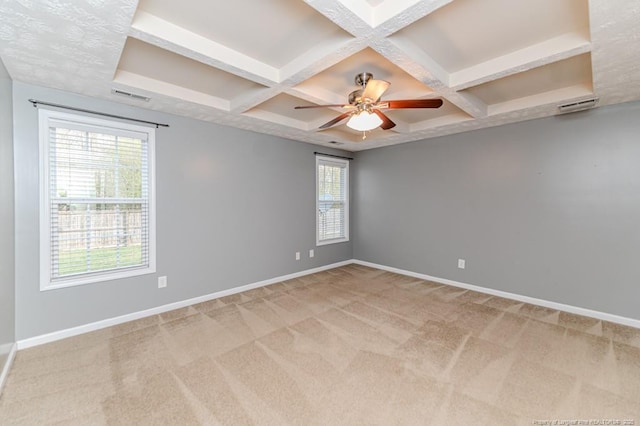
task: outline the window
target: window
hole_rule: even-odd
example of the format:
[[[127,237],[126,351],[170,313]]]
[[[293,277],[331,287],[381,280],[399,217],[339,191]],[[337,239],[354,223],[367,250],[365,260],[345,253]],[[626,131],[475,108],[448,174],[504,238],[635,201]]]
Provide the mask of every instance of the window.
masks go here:
[[[40,257],[41,290],[45,290],[133,276],[155,272],[154,143],[155,129],[54,111],[40,109],[40,156],[41,160]]]
[[[317,245],[321,245],[349,241],[349,197],[348,192],[349,162],[345,160],[317,156],[316,161],[316,205],[317,215],[316,219],[317,237]]]

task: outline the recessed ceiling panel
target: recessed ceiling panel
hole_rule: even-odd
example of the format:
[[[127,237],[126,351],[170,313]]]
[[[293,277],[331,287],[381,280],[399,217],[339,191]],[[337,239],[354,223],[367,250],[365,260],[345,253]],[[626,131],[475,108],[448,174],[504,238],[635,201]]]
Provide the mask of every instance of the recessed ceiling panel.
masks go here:
[[[123,51],[118,68],[120,70],[126,71],[220,98],[230,100],[245,93],[263,88],[263,86],[174,53],[132,38],[128,38]]]
[[[343,102],[348,102],[348,94],[359,89],[354,80],[357,74],[365,72],[372,73],[374,79],[390,81],[391,85],[383,95],[383,99],[408,99],[419,98],[432,93],[432,89],[412,77],[372,49],[364,49],[320,73],[295,88],[312,96],[321,98],[326,97],[323,92],[327,91],[336,96],[332,99],[326,99],[328,103]]]
[[[196,0],[188,1],[188,8],[184,1],[168,0],[141,0],[138,8],[160,18],[243,54],[275,67],[280,68],[308,50],[319,48],[352,38],[349,34],[300,0],[271,0],[267,1],[245,0],[224,1]]]
[[[590,54],[584,54],[565,60],[553,63],[524,72],[467,89],[465,92],[470,93],[489,105],[493,105],[556,90],[579,85],[592,87],[591,65]]]
[[[257,106],[246,113],[250,115],[266,117],[262,112],[267,112],[279,117],[285,117],[309,123],[324,120],[328,121],[340,114],[340,112],[330,108],[295,109],[295,106],[310,106],[314,104],[286,94],[280,94]]]
[[[589,33],[588,0],[538,0],[534,1],[508,0],[456,0],[395,34],[391,38],[402,44],[407,42],[421,49],[448,72],[454,72],[513,52],[567,33],[581,34],[588,39]]]

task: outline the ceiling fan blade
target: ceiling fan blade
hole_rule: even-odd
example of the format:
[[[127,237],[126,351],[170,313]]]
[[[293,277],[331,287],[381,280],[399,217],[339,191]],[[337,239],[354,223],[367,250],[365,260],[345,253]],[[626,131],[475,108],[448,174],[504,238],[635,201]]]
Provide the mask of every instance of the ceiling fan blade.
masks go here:
[[[394,100],[386,101],[376,106],[380,108],[395,109],[422,108],[438,108],[443,105],[442,99],[416,99],[412,100]]]
[[[307,109],[316,108],[335,107],[341,107],[345,108],[348,107],[352,107],[352,105],[338,104],[331,104],[327,105],[320,105],[300,106],[295,106],[294,109]]]
[[[396,126],[396,125],[393,121],[389,119],[387,115],[386,115],[381,111],[377,109],[373,109],[373,111],[383,122],[380,126],[383,130],[387,130],[392,128]]]
[[[350,116],[353,113],[350,111],[342,114],[330,121],[326,123],[319,127],[319,129],[325,129],[330,127],[336,124]]]
[[[361,96],[361,99],[370,99],[374,103],[378,101],[391,84],[387,81],[381,80],[374,80],[372,79],[367,82],[364,91]]]

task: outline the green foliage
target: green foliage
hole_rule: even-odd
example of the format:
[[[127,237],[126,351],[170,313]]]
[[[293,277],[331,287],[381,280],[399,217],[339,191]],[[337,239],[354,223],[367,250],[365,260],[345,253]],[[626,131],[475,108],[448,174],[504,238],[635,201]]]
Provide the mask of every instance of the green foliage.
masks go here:
[[[82,249],[73,250],[60,252],[58,261],[59,265],[59,276],[64,276],[77,273],[93,272],[110,269],[118,267],[135,266],[141,264],[142,252],[140,244],[121,247],[95,248],[89,251]]]

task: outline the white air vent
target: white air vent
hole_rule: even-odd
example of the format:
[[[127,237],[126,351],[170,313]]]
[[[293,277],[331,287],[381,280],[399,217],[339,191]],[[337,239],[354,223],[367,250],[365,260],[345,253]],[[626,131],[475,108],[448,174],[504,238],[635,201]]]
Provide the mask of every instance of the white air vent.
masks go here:
[[[581,101],[566,104],[558,106],[560,113],[567,113],[585,110],[590,109],[596,106],[599,98],[594,98]]]
[[[112,94],[126,97],[137,100],[141,100],[147,102],[151,99],[148,97],[143,96],[116,89],[112,89],[111,92]]]

